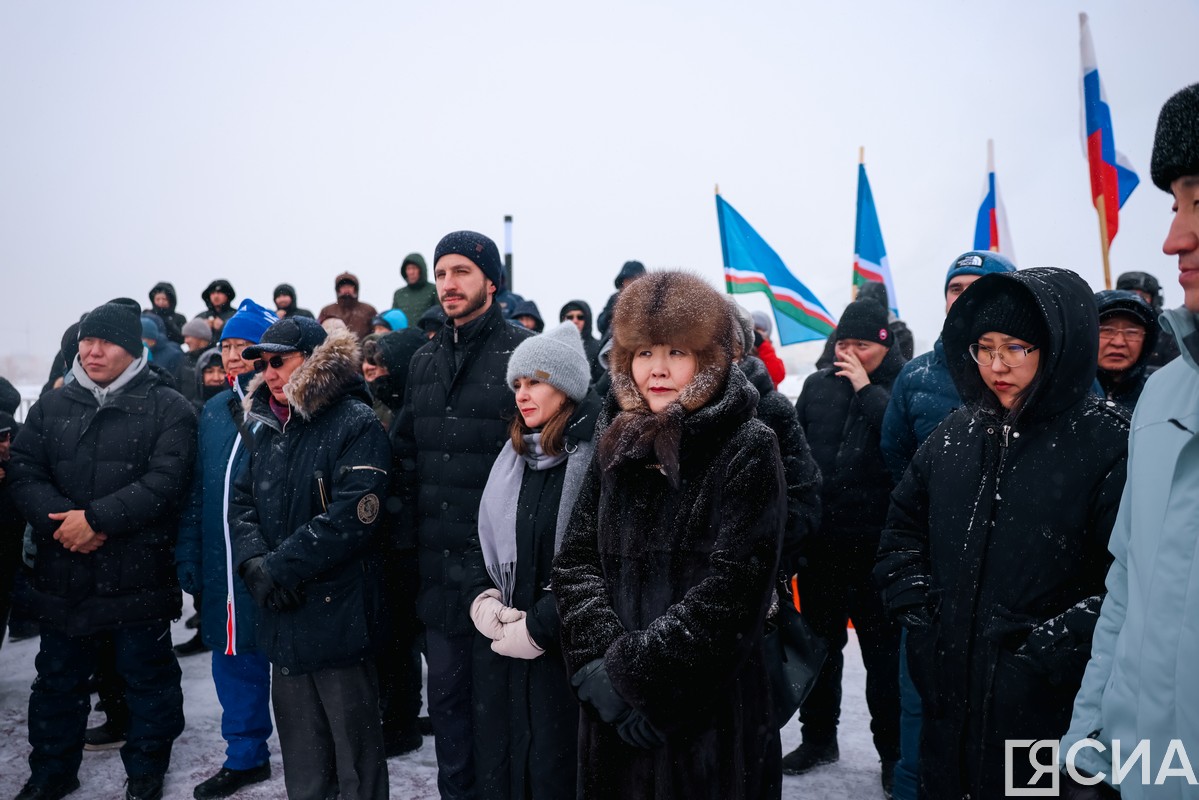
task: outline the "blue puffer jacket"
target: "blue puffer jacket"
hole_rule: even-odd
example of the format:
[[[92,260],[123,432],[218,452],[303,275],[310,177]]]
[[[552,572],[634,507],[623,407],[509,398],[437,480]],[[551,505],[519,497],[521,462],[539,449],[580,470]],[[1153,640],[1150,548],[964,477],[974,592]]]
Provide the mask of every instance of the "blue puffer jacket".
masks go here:
[[[913,359],[902,368],[892,387],[889,403],[884,417],[880,445],[884,459],[897,485],[919,446],[932,432],[961,402],[947,365],[942,341],[938,337],[933,350]]]
[[[1060,755],[1063,760],[1071,747],[1086,738],[1097,740],[1104,751],[1090,745],[1078,749],[1075,761],[1078,769],[1113,780],[1113,743],[1120,741],[1121,760],[1127,764],[1138,742],[1149,740],[1149,779],[1155,781],[1164,763],[1179,769],[1180,757],[1166,758],[1172,740],[1181,740],[1192,763],[1199,752],[1199,683],[1194,676],[1199,657],[1199,536],[1195,530],[1199,509],[1199,340],[1195,316],[1183,308],[1163,312],[1162,325],[1181,345],[1181,356],[1150,376],[1133,415],[1129,447],[1128,480],[1108,546],[1115,559],[1105,579],[1108,592],[1092,640],[1092,655],[1076,698],[1069,730],[1061,742]],[[1120,784],[1121,798],[1193,798],[1195,790],[1176,771],[1159,785],[1142,786],[1140,769],[1134,768]]]
[[[255,650],[256,607],[243,582],[231,565],[227,512],[234,479],[248,458],[245,442],[240,439],[234,415],[242,419],[241,397],[232,390],[225,390],[210,399],[201,411],[196,462],[188,502],[181,519],[176,554],[180,582],[186,592],[200,588],[201,604],[201,632],[204,643],[217,652],[234,655]],[[187,586],[189,572],[198,578],[199,587]],[[231,621],[233,626],[231,636],[228,626]]]

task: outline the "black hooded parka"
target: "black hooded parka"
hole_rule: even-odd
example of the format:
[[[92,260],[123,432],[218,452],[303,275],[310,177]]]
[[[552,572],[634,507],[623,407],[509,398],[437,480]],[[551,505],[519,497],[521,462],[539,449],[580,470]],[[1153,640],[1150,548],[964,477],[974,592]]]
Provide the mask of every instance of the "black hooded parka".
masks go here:
[[[924,796],[932,798],[1004,797],[1004,752],[1006,739],[1055,739],[1065,733],[1087,658],[1110,559],[1107,544],[1124,484],[1128,428],[1125,413],[1090,393],[1097,361],[1097,314],[1091,291],[1080,277],[1065,270],[1039,268],[980,277],[952,306],[942,334],[947,363],[963,402],[921,445],[893,496],[874,573],[890,612],[905,616],[910,670],[924,703],[920,774]],[[1047,341],[1038,342],[1041,363],[1020,407],[1010,412],[1000,406],[968,353],[976,310],[998,291],[1012,290],[1039,311]],[[1015,786],[1032,775],[1015,760]]]

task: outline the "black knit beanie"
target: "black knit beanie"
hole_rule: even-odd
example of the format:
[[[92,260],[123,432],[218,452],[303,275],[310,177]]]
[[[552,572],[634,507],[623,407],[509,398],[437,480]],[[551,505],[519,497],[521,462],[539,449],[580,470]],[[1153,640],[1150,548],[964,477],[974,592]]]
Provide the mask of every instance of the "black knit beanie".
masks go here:
[[[1154,184],[1163,191],[1170,192],[1170,184],[1179,177],[1199,174],[1199,84],[1193,84],[1172,96],[1163,106],[1160,112],[1155,135],[1151,160],[1151,174]]]
[[[451,253],[461,255],[472,261],[498,289],[503,281],[503,270],[497,246],[491,239],[477,232],[463,230],[450,233],[443,237],[436,247],[434,257],[434,267],[441,257]]]
[[[98,338],[117,344],[129,352],[136,359],[143,355],[143,345],[141,337],[141,323],[137,312],[122,304],[111,302],[90,311],[79,324],[79,339]]]
[[[1033,345],[1043,346],[1046,342],[1045,328],[1042,316],[1031,296],[1014,285],[999,288],[979,303],[976,309],[971,329],[971,339],[975,340],[990,331],[1021,339]]]
[[[847,339],[854,339],[878,343],[890,348],[892,344],[893,338],[888,328],[888,310],[873,299],[859,299],[849,304],[842,314],[836,328],[836,341]]]

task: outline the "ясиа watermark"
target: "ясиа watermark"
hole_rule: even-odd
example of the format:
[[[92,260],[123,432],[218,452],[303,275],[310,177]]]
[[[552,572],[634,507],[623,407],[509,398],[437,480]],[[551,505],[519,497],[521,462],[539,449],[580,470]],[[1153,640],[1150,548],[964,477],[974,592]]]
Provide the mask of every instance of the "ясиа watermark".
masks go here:
[[[1164,748],[1159,740],[1155,753],[1151,740],[1141,740],[1126,755],[1119,740],[1113,741],[1111,747],[1111,775],[1101,772],[1093,777],[1077,769],[1076,758],[1081,750],[1088,748],[1101,752],[1109,750],[1106,744],[1087,737],[1075,743],[1066,752],[1064,769],[1075,782],[1084,785],[1093,785],[1105,780],[1117,787],[1124,783],[1132,783],[1160,785],[1171,779],[1181,779],[1192,785],[1198,784],[1183,742],[1173,738]],[[1059,797],[1059,740],[1005,740],[1005,793],[1009,796]],[[1026,763],[1032,767],[1033,773],[1027,785],[1014,786],[1013,767],[1015,763]],[[1137,773],[1132,772],[1139,766]]]

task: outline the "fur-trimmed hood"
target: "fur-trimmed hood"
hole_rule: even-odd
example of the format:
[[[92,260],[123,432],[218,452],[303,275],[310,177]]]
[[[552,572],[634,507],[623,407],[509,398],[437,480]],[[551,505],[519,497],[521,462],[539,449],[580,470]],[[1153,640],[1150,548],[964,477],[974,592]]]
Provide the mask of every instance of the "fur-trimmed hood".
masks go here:
[[[631,371],[632,358],[637,349],[659,344],[669,344],[689,350],[697,359],[697,372],[677,401],[688,414],[700,408],[719,394],[724,387],[734,355],[739,345],[740,331],[735,328],[731,310],[723,295],[698,276],[680,271],[651,272],[629,284],[620,294],[613,312],[612,322],[613,344],[609,357],[613,391],[622,411],[649,413],[649,407],[636,388]]]
[[[369,404],[369,399],[361,373],[361,350],[356,336],[347,330],[338,330],[331,333],[293,373],[283,389],[292,407],[306,422],[347,394],[353,394]],[[255,376],[247,388],[242,404],[247,416],[273,425],[278,422],[269,408],[270,392],[263,373]]]

